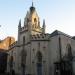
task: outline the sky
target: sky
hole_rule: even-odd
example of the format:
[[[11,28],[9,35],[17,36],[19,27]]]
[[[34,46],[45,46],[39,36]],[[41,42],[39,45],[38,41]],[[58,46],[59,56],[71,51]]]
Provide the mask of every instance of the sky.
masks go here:
[[[55,30],[58,30],[63,32],[69,35],[74,36],[75,36],[75,0],[33,0],[34,4],[34,5],[39,16],[40,17],[41,25],[42,27],[42,22],[44,18],[46,22],[46,31],[47,33],[51,33]],[[17,39],[18,27],[18,23],[21,18],[22,22],[22,27],[23,25],[25,16],[30,7],[32,3],[32,0],[0,0],[0,26],[1,24],[0,31],[0,38],[1,40],[7,37],[8,36],[12,36],[16,38],[14,39]]]

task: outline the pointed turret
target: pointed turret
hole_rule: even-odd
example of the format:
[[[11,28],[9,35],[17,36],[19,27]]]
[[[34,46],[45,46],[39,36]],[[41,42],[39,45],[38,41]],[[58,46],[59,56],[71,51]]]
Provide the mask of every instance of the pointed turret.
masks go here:
[[[19,20],[18,29],[18,40],[20,40],[19,35],[20,37],[21,25],[21,19]]]
[[[18,27],[21,28],[21,20],[20,18]]]
[[[43,28],[42,32],[45,33],[45,29],[46,27],[45,23],[45,19],[43,20],[43,24],[42,28]]]
[[[18,27],[18,31],[20,31],[21,27],[21,18],[19,21]]]

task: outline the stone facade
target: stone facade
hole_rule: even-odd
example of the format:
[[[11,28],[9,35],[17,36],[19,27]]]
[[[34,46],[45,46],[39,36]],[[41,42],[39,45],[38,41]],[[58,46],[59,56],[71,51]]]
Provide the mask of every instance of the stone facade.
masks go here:
[[[70,58],[72,55],[72,58],[74,57],[75,53],[75,39],[68,35],[61,32],[57,30],[56,29],[53,33],[49,34],[45,33],[45,20],[43,21],[43,25],[41,28],[40,23],[39,17],[36,11],[35,7],[33,7],[33,4],[30,8],[30,10],[28,11],[24,20],[24,25],[22,28],[21,24],[21,20],[19,21],[18,30],[18,40],[10,46],[10,48],[8,52],[9,56],[8,54],[8,62],[7,67],[8,65],[7,70],[9,72],[11,72],[11,70],[14,70],[16,74],[21,75],[23,74],[28,75],[54,75],[54,73],[58,70],[54,68],[56,67],[55,63],[57,63],[61,61],[61,60],[65,61],[65,60],[67,61],[68,60],[68,56],[71,55]],[[75,71],[74,63],[75,63],[73,60],[75,59],[72,59],[72,61],[73,64],[71,65],[73,70],[73,74],[75,72],[74,69]]]

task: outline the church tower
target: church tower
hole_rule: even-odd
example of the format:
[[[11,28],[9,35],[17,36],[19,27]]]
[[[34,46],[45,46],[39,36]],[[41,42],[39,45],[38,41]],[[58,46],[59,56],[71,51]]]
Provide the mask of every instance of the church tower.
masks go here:
[[[27,26],[28,28],[28,30],[31,35],[42,34],[43,32],[43,27],[40,27],[40,20],[35,8],[33,5],[33,1],[32,4],[32,5],[27,13],[25,18],[24,21],[24,26]]]

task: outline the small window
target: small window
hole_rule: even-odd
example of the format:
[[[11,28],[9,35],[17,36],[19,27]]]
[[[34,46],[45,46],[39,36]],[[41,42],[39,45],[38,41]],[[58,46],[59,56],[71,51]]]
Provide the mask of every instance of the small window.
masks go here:
[[[38,49],[40,49],[40,41],[38,44]]]
[[[68,55],[72,55],[71,46],[72,45],[68,44]]]
[[[42,62],[42,55],[40,51],[38,51],[37,56],[37,58],[38,62]]]

